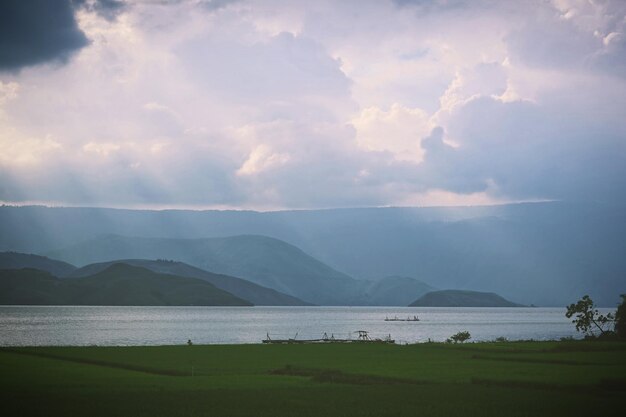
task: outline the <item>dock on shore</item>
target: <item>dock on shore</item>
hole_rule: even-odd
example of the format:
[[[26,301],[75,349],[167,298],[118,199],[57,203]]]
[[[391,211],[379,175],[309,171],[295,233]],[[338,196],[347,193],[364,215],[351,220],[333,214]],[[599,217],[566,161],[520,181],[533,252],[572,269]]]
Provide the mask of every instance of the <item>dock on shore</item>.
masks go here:
[[[321,338],[313,339],[298,339],[296,334],[295,338],[279,339],[274,339],[270,337],[269,333],[266,334],[266,339],[261,340],[263,344],[303,344],[326,343],[384,343],[391,344],[395,343],[395,340],[391,338],[391,334],[384,338],[374,338],[370,337],[368,332],[363,330],[355,331],[358,335],[355,339],[350,338],[346,339],[340,338],[335,338],[333,333],[330,337],[325,332]]]

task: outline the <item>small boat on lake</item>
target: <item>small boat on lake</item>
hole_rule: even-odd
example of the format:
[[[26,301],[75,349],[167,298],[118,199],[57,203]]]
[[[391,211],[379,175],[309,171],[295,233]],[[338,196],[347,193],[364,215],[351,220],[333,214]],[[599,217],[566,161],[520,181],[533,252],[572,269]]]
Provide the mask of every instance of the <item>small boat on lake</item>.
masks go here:
[[[384,321],[393,321],[412,322],[416,322],[421,320],[417,317],[419,316],[413,315],[415,316],[411,317],[410,316],[405,319],[403,318],[399,318],[396,316],[395,316],[392,318],[386,317]]]

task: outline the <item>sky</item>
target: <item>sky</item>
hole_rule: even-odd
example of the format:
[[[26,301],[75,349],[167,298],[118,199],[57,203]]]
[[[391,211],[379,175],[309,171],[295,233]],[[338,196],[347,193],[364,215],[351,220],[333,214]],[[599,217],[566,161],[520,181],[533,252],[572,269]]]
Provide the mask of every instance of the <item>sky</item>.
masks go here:
[[[143,208],[227,208],[260,210],[380,206],[476,205],[548,200],[626,202],[626,1],[596,0],[385,0],[305,1],[283,0],[3,0],[0,4],[0,203]]]

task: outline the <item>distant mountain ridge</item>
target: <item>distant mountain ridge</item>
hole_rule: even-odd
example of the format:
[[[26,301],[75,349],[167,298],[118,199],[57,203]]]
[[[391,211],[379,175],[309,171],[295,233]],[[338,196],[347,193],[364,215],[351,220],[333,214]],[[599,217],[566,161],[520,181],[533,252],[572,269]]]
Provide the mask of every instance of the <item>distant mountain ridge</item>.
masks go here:
[[[512,302],[494,293],[460,290],[442,290],[430,292],[424,295],[410,304],[411,307],[523,307],[523,305]]]
[[[409,277],[391,276],[375,281],[361,281],[363,297],[361,298],[366,301],[368,305],[393,306],[405,306],[425,293],[436,290],[437,289],[419,280]]]
[[[90,276],[79,278],[60,279],[44,271],[34,269],[0,270],[0,304],[25,305],[100,305],[123,306],[251,306],[251,302],[241,299],[202,280],[152,272],[146,269],[119,263],[115,263],[102,271]]]
[[[299,299],[236,277],[212,273],[181,262],[160,260],[126,259],[90,264],[73,271],[68,277],[81,277],[95,274],[104,270],[114,264],[119,263],[140,267],[159,273],[164,273],[183,277],[200,279],[208,282],[223,290],[243,299],[247,300],[258,306],[288,306],[311,305]]]
[[[0,269],[14,269],[31,268],[46,271],[56,276],[65,276],[70,274],[77,269],[75,266],[65,262],[33,254],[27,254],[15,252],[0,252]]]

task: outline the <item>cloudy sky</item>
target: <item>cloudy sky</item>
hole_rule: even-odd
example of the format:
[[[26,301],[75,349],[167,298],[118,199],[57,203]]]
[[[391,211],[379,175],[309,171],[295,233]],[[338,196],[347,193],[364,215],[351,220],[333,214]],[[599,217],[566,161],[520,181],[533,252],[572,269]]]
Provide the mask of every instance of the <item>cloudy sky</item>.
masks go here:
[[[99,0],[3,0],[0,4],[0,202],[11,204],[43,203],[57,205],[127,207],[251,208],[256,209],[487,204],[514,201],[559,200],[626,202],[626,1],[594,0],[404,0],[304,1],[282,0]]]

